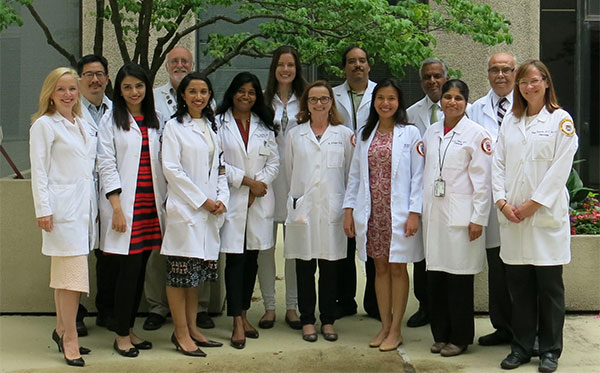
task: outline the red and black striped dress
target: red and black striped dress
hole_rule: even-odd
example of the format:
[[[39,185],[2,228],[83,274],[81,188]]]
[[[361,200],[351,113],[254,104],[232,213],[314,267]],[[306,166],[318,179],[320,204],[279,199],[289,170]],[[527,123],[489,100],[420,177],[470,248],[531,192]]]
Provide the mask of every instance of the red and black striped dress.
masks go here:
[[[134,117],[142,134],[142,144],[133,212],[132,231],[129,252],[129,254],[137,254],[149,250],[160,249],[162,240],[153,186],[151,165],[149,148],[148,129],[143,122],[143,116]]]

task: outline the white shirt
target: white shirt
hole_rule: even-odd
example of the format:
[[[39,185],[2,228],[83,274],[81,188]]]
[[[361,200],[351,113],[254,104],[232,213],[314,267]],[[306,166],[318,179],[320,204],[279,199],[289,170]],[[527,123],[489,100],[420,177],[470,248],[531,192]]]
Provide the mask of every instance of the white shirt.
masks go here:
[[[519,119],[511,113],[506,116],[501,127],[494,155],[493,170],[493,182],[494,202],[504,198],[511,205],[518,207],[528,200],[532,200],[542,205],[531,217],[526,218],[518,224],[508,221],[501,212],[497,211],[499,221],[502,244],[500,256],[505,263],[515,265],[525,264],[542,266],[566,264],[570,262],[570,226],[568,210],[569,195],[565,185],[571,170],[574,155],[578,147],[578,137],[570,115],[560,108],[550,114],[545,107],[528,125],[525,116]]]
[[[309,260],[314,259],[337,260],[347,257],[347,240],[343,228],[343,202],[353,149],[351,141],[354,132],[342,125],[328,126],[319,142],[310,126],[310,121],[292,129],[287,135],[285,153],[287,177],[289,181],[290,189],[287,205],[288,215],[285,223],[286,227],[284,254],[287,259],[296,259]]]

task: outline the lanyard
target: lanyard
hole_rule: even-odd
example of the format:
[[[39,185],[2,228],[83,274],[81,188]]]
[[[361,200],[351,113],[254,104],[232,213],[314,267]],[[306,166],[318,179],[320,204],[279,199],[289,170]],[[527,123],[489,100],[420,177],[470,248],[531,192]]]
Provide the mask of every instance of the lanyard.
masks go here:
[[[442,177],[442,171],[447,151],[456,133],[454,131],[444,151],[443,156],[441,154],[440,149],[441,151],[442,138],[439,139],[438,153],[439,171],[440,169],[439,176],[440,180]]]

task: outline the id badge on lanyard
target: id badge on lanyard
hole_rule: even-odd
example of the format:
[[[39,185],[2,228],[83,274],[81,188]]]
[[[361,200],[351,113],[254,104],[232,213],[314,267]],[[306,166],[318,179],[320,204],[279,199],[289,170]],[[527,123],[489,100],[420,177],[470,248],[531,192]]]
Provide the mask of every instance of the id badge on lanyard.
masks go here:
[[[442,139],[440,138],[439,142],[438,151],[439,173],[439,177],[434,182],[433,189],[435,197],[445,197],[445,189],[446,185],[445,181],[442,176],[442,172],[445,159],[447,151],[456,133],[453,133],[444,151],[443,156],[441,154],[441,149]]]

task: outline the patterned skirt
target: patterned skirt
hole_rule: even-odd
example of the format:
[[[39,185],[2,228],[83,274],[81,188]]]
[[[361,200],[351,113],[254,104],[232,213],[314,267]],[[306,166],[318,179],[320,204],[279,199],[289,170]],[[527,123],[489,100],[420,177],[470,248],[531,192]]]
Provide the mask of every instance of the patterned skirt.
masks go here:
[[[181,288],[199,287],[200,282],[216,282],[218,279],[218,272],[217,261],[209,261],[197,258],[182,257],[174,256],[167,256],[166,266],[167,268],[167,276],[166,285],[170,287]]]

